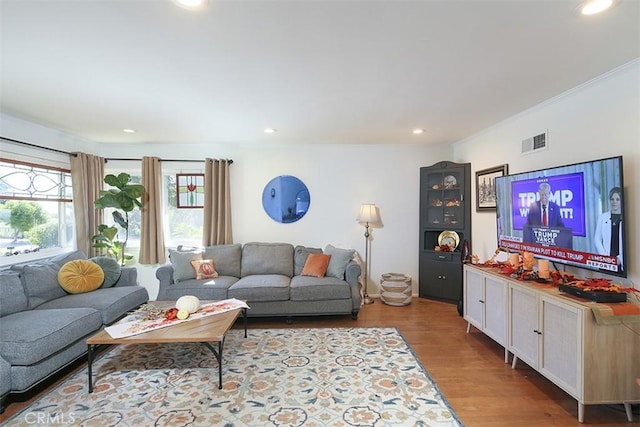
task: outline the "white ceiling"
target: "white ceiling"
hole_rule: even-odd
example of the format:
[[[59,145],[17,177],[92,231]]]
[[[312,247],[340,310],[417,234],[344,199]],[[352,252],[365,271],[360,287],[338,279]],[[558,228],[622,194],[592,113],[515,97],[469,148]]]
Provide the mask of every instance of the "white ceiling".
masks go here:
[[[0,4],[1,44],[1,111],[98,142],[227,143],[270,141],[288,143],[432,143],[455,142],[630,61],[640,57],[640,0],[623,0],[600,16],[584,17],[575,12],[579,0],[337,1],[212,1],[206,11],[195,13],[176,7],[170,0],[120,1],[2,0]],[[416,126],[427,131],[418,137],[410,132]],[[280,130],[271,136],[262,132],[267,126]],[[123,128],[137,129],[135,134],[122,133]]]

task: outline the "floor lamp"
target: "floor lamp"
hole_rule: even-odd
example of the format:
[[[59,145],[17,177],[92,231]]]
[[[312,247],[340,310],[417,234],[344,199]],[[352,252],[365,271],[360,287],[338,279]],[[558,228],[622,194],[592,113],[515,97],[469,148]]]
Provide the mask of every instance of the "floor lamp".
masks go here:
[[[380,222],[380,219],[375,204],[362,204],[360,208],[360,212],[356,220],[361,224],[365,226],[365,231],[364,235],[365,239],[365,249],[364,272],[364,304],[371,304],[375,301],[368,296],[368,281],[369,259],[369,245],[370,243],[369,238],[370,234],[369,231],[370,223]]]

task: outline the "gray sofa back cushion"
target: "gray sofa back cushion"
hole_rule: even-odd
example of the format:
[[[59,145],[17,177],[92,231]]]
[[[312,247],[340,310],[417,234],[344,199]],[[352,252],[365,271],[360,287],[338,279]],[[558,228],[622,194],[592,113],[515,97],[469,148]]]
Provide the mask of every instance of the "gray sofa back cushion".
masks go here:
[[[0,272],[0,317],[29,309],[28,308],[28,303],[20,277],[18,273],[10,271]]]
[[[190,262],[192,260],[203,260],[203,252],[199,250],[193,251],[182,251],[169,249],[169,257],[173,270],[173,281],[176,283],[186,280],[195,279],[195,271]]]
[[[331,255],[330,261],[326,272],[326,276],[335,277],[340,279],[344,279],[346,267],[356,250],[350,249],[345,249],[337,248],[329,244],[325,248],[324,253],[330,255]]]
[[[203,255],[203,259],[210,259],[214,260],[216,270],[220,276],[231,276],[239,278],[241,274],[241,266],[242,248],[241,244],[230,244],[228,245],[218,245],[206,247]]]
[[[28,299],[29,308],[32,309],[48,301],[68,295],[64,289],[59,285],[57,277],[60,267],[56,264],[46,264],[42,265],[30,265],[24,266],[22,277],[24,281],[24,286]]]
[[[260,274],[277,274],[292,277],[294,269],[293,255],[294,249],[293,245],[284,243],[246,243],[242,249],[242,268],[241,273],[243,277]]]
[[[79,250],[76,250],[71,252],[59,255],[48,260],[47,259],[47,263],[52,263],[57,264],[60,268],[65,264],[70,261],[79,260],[79,259],[86,260],[87,258],[86,254]]]
[[[58,272],[63,265],[70,261],[81,259],[87,259],[86,255],[80,251],[74,251],[69,253],[57,256],[41,263],[21,266],[12,266],[12,270],[20,271],[23,284],[28,301],[28,307],[32,309],[45,302],[67,295],[63,288],[59,285],[57,277]]]
[[[295,247],[294,254],[294,276],[299,276],[303,269],[309,254],[313,253],[316,254],[322,254],[323,250],[320,248],[316,248],[301,246],[299,245]]]

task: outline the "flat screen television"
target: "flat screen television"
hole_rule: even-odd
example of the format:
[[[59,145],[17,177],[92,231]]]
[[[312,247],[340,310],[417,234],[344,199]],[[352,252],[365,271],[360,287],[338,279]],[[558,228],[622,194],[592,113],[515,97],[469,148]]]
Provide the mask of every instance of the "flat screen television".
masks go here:
[[[495,179],[498,246],[504,250],[532,252],[536,257],[564,264],[627,278],[626,257],[626,245],[627,231],[624,223],[623,168],[622,156],[609,158],[509,175]]]

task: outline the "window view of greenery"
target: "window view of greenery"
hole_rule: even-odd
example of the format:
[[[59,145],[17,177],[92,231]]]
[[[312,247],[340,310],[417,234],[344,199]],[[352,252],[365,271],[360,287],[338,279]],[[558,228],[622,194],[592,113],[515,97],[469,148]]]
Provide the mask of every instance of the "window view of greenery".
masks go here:
[[[0,254],[5,256],[25,254],[48,248],[70,248],[73,244],[73,209],[71,197],[71,180],[69,171],[42,166],[4,160],[0,160]]]
[[[135,209],[128,213],[129,230],[127,243],[125,251],[128,255],[132,255],[137,259],[138,249],[140,246],[141,232],[141,218],[142,214],[140,209]],[[118,233],[115,239],[118,240],[124,240],[125,236],[125,230],[118,225],[113,218],[114,208],[106,208],[104,211],[104,218],[103,223],[107,225],[117,227]],[[135,172],[130,174],[130,184],[142,184],[142,177],[139,175],[134,175]],[[112,174],[117,175],[121,173],[121,171],[106,170],[104,174]]]
[[[177,190],[175,173],[165,173],[163,177],[164,184],[163,195],[165,242],[166,247],[175,247],[179,245],[190,246],[201,246],[202,240],[203,208],[177,208]],[[141,210],[134,210],[129,216],[129,239],[126,252],[137,257],[137,250],[140,246],[141,224]],[[119,229],[119,233],[125,233],[111,220],[112,209],[105,209],[105,224],[113,224]],[[131,173],[131,183],[141,183],[141,176]],[[105,171],[105,173],[120,173],[117,171]]]
[[[164,175],[165,186],[164,191],[166,195],[165,212],[165,243],[167,247],[175,247],[179,245],[194,246],[200,246],[202,242],[203,220],[203,208],[177,208],[177,196],[176,175]]]

